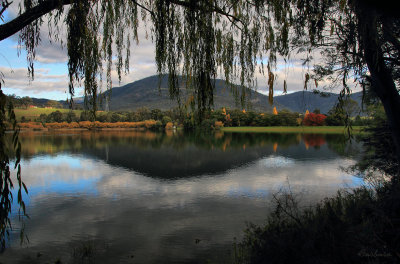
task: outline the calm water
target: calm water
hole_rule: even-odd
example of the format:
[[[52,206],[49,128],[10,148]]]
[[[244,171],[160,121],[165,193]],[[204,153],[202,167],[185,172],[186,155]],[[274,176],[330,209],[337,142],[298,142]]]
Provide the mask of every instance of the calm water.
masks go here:
[[[21,138],[23,149],[23,178],[30,192],[25,198],[30,219],[25,221],[25,232],[29,240],[20,245],[18,220],[14,217],[14,229],[6,250],[0,257],[0,263],[53,263],[58,259],[65,263],[184,263],[229,262],[234,237],[240,239],[247,222],[262,224],[272,207],[271,195],[290,185],[304,203],[313,203],[326,196],[332,195],[340,188],[350,188],[362,184],[362,179],[344,173],[339,167],[352,165],[359,145],[346,143],[343,138],[336,135],[258,134],[241,134],[217,133],[210,136],[178,133],[159,134],[148,132],[115,132],[102,132],[22,133]]]

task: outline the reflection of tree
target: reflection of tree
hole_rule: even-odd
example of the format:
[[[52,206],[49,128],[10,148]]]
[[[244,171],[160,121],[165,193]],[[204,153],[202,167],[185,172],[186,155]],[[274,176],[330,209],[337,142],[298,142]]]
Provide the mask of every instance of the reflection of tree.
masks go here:
[[[318,148],[326,143],[325,136],[326,135],[320,134],[304,134],[303,136],[303,140],[305,145],[308,150],[309,147],[313,147]]]
[[[103,149],[107,146],[130,145],[140,148],[159,148],[162,146],[167,146],[179,150],[191,145],[204,149],[243,149],[243,144],[247,147],[272,146],[276,143],[282,148],[300,144],[300,137],[296,134],[261,134],[239,133],[224,133],[220,131],[213,133],[195,132],[187,133],[183,136],[181,131],[176,132],[168,131],[168,133],[156,133],[148,131],[104,131],[100,132],[84,131],[77,131],[72,134],[65,134],[28,132],[22,133],[21,140],[23,147],[22,153],[25,159],[38,154],[54,154],[66,151],[77,153],[82,149]]]
[[[345,135],[335,135],[327,134],[325,136],[327,143],[329,149],[330,149],[341,156],[349,157],[357,155],[360,151],[360,147],[358,143],[360,139],[360,136],[356,135],[349,145],[349,142]]]
[[[234,168],[273,154],[274,150],[280,154],[296,159],[307,157],[314,160],[335,158],[338,156],[325,148],[317,151],[313,150],[306,153],[298,146],[303,139],[301,134],[272,134],[250,133],[224,133],[220,130],[217,134],[197,133],[183,133],[179,131],[169,134],[144,131],[103,131],[99,132],[91,131],[75,131],[74,134],[36,133],[28,133],[21,136],[24,147],[23,155],[25,159],[42,154],[54,155],[58,153],[66,152],[70,155],[77,154],[101,160],[112,166],[122,167],[150,177],[167,179],[179,177],[198,176],[211,173],[221,173]]]
[[[359,160],[353,169],[365,173],[370,174],[374,172],[378,172],[382,174],[393,176],[400,171],[399,164],[396,159],[396,153],[388,122],[382,108],[377,107],[373,114],[373,119],[370,124],[366,129],[366,134],[362,136],[361,141],[364,147],[364,150]]]
[[[193,146],[197,148],[208,150],[214,149],[227,150],[234,150],[243,149],[244,144],[248,148],[255,147],[259,147],[279,145],[279,149],[282,150],[295,145],[299,145],[302,139],[308,147],[317,147],[321,146],[327,142],[329,148],[341,155],[345,155],[348,149],[345,149],[346,144],[344,136],[340,135],[304,134],[305,135],[291,133],[287,134],[282,134],[274,133],[270,134],[252,133],[226,133],[219,131],[215,133],[194,132],[185,134],[181,131],[165,133],[157,133],[149,131],[104,131],[100,132],[86,131],[75,131],[74,134],[39,133],[33,132],[22,133],[21,142],[23,145],[22,154],[26,160],[32,156],[40,154],[54,154],[67,151],[73,153],[78,153],[83,149],[103,149],[108,146],[132,146],[143,149],[158,149],[162,147],[167,147],[178,150]]]

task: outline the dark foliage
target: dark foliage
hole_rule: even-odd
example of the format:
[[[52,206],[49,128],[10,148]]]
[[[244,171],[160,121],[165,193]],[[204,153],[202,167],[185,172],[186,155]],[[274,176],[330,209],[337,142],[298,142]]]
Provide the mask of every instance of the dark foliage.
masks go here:
[[[400,216],[400,187],[398,183],[389,182],[374,189],[363,187],[350,192],[340,191],[334,198],[327,198],[316,206],[308,209],[301,208],[298,204],[292,193],[286,193],[276,197],[276,209],[268,219],[265,226],[250,225],[246,230],[244,239],[236,247],[236,263],[394,263],[399,261],[400,239],[400,224],[398,220]]]

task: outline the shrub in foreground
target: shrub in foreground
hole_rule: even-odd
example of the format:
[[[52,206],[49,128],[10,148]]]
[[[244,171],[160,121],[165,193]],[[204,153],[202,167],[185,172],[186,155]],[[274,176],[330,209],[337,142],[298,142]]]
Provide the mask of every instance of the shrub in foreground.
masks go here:
[[[395,181],[382,185],[375,189],[361,187],[350,192],[340,191],[335,197],[325,199],[315,207],[307,209],[301,208],[291,193],[276,197],[276,208],[264,226],[248,225],[243,241],[235,246],[235,263],[393,263],[399,260],[400,244],[400,220],[400,185]]]

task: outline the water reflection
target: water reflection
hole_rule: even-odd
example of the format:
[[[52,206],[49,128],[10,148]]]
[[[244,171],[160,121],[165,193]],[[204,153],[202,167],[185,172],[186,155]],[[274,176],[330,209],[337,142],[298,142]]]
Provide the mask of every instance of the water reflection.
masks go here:
[[[350,149],[344,138],[337,135],[312,135],[280,134],[233,134],[220,132],[214,135],[190,134],[175,133],[167,134],[148,132],[108,132],[98,133],[83,132],[74,134],[45,134],[31,133],[23,136],[23,158],[28,159],[35,155],[48,154],[55,155],[59,153],[78,154],[105,161],[111,165],[121,167],[152,177],[157,177],[165,179],[187,177],[208,174],[218,174],[243,165],[269,155],[276,154],[295,159],[325,160],[336,158],[338,153],[350,157],[355,150]]]
[[[360,185],[360,179],[345,174],[338,169],[339,165],[353,164],[352,158],[358,144],[349,145],[336,137],[322,136],[323,140],[317,140],[299,135],[225,134],[204,135],[164,134],[129,132],[84,133],[67,134],[22,134],[24,179],[30,191],[27,209],[31,217],[25,229],[31,241],[21,249],[18,244],[17,232],[12,236],[11,245],[0,257],[9,263],[26,262],[53,263],[58,257],[64,262],[74,262],[81,257],[84,249],[91,248],[90,261],[97,263],[116,263],[199,262],[214,261],[220,263],[222,259],[229,259],[233,237],[240,237],[247,221],[261,223],[268,215],[270,196],[288,181],[295,191],[303,191],[305,202],[317,200],[334,193],[339,187],[350,187]],[[321,144],[310,143],[310,139]]]

